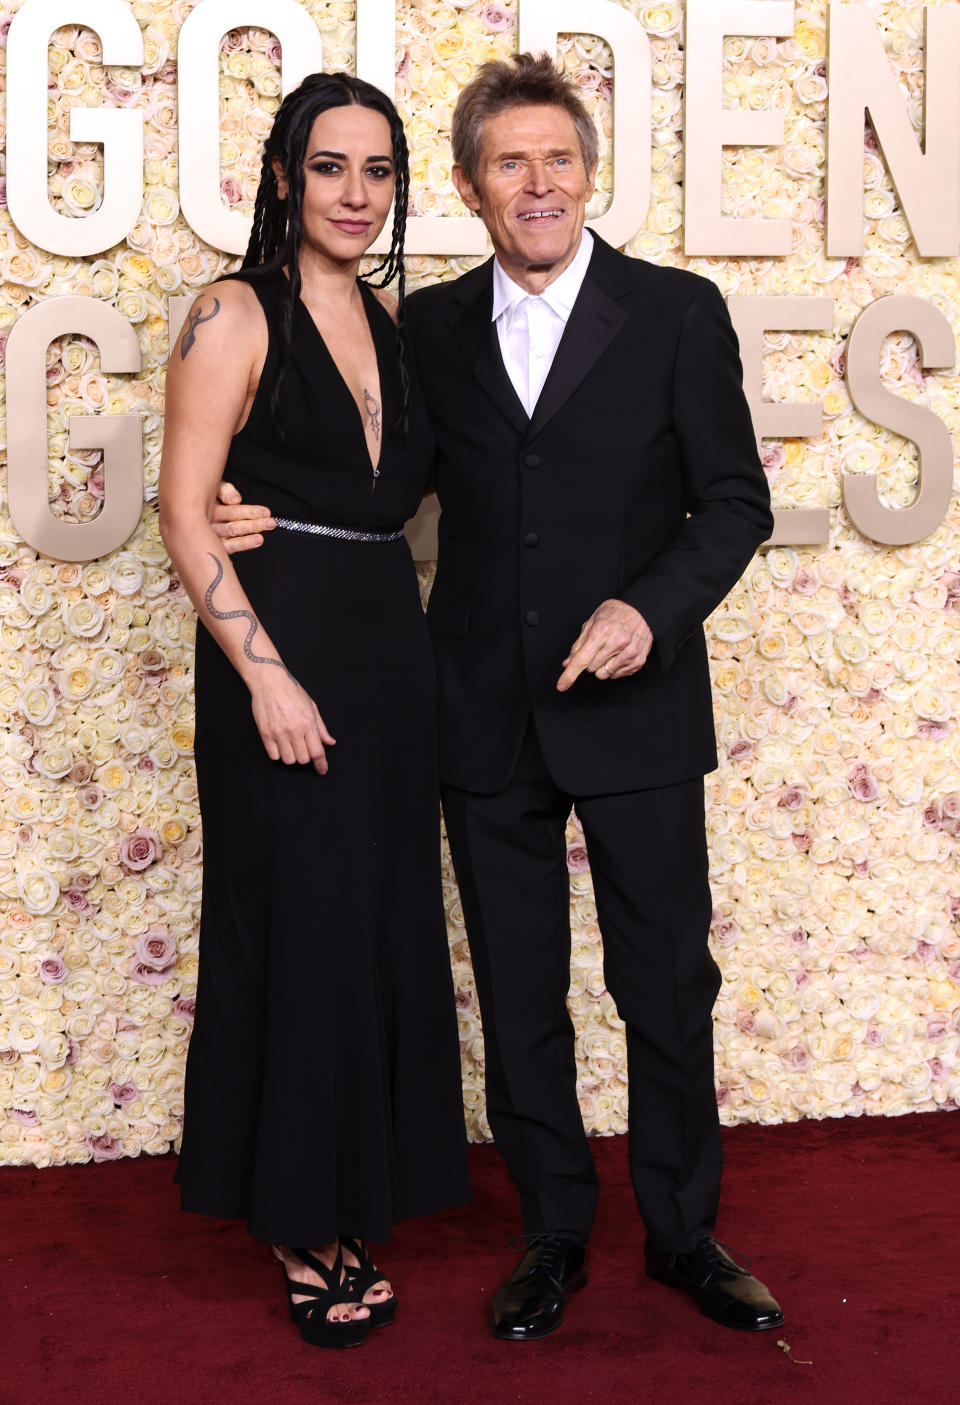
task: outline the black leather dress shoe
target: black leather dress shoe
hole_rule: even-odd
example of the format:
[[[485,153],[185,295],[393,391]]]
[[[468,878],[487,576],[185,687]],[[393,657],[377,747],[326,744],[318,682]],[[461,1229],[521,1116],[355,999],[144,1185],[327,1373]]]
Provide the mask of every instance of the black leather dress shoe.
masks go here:
[[[703,1313],[722,1325],[743,1330],[764,1330],[782,1327],[784,1316],[779,1306],[766,1287],[733,1259],[727,1251],[711,1236],[704,1236],[692,1251],[678,1254],[664,1254],[647,1241],[645,1247],[646,1272],[651,1278],[686,1291],[697,1299]]]
[[[585,1245],[578,1237],[567,1233],[544,1233],[528,1237],[526,1250],[514,1272],[493,1298],[490,1311],[490,1330],[499,1339],[518,1341],[534,1340],[552,1332],[562,1324],[564,1295],[580,1288],[587,1282]]]

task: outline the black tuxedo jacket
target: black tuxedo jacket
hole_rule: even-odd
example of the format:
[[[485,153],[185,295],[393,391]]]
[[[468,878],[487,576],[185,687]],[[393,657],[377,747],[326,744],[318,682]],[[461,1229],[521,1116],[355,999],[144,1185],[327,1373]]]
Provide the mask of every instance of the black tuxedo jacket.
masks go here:
[[[501,789],[512,773],[531,713],[548,768],[556,784],[573,797],[663,786],[706,773],[717,763],[703,620],[731,589],[772,526],[768,493],[743,392],[737,343],[722,297],[706,278],[623,256],[594,235],[594,255],[531,421],[504,369],[492,316],[492,260],[456,280],[419,290],[406,302],[408,335],[438,440],[436,483],[441,506],[438,567],[427,615],[435,647],[440,691],[441,773],[445,783],[484,794]],[[566,694],[555,691],[562,664],[586,618],[607,598],[621,598],[640,610],[655,636],[650,658],[635,677],[603,681],[584,673]]]

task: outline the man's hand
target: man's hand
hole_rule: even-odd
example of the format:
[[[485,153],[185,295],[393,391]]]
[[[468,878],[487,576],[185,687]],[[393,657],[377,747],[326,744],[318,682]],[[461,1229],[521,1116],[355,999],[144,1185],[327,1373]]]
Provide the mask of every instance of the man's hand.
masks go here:
[[[228,555],[258,547],[263,543],[263,532],[275,528],[276,522],[266,507],[244,503],[237,489],[225,480],[220,482],[211,524],[223,542]]]
[[[609,599],[601,604],[583,627],[568,656],[563,660],[564,670],[557,683],[557,691],[566,692],[583,671],[591,672],[600,680],[629,676],[637,672],[645,663],[653,643],[653,636],[642,614],[623,600]]]

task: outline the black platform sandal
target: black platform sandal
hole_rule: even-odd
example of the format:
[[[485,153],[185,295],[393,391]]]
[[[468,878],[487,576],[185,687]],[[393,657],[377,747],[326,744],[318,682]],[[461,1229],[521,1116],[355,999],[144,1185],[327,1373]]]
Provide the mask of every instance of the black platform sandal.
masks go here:
[[[309,1344],[330,1348],[344,1348],[359,1345],[365,1341],[372,1317],[331,1322],[326,1316],[330,1308],[340,1303],[361,1304],[356,1289],[343,1263],[342,1250],[338,1247],[334,1264],[329,1268],[308,1249],[291,1247],[293,1253],[323,1280],[325,1287],[291,1278],[279,1253],[274,1249],[275,1256],[281,1261],[289,1304],[291,1320],[299,1325],[302,1339]],[[295,1303],[295,1295],[305,1300]]]
[[[344,1264],[344,1271],[358,1299],[362,1302],[366,1293],[377,1284],[385,1280],[385,1275],[374,1265],[367,1252],[366,1241],[340,1235],[340,1245],[353,1255],[358,1261],[356,1265]],[[396,1316],[397,1298],[391,1293],[390,1297],[375,1303],[364,1303],[370,1313],[370,1324],[374,1329],[391,1323]]]

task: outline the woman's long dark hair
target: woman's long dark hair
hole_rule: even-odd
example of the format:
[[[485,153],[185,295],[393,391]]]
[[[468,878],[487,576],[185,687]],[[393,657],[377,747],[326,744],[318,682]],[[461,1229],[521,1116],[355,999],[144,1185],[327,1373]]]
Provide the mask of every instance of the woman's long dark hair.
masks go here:
[[[405,279],[403,257],[409,187],[409,158],[404,130],[394,104],[382,91],[358,78],[342,73],[310,75],[282,101],[265,147],[251,235],[241,270],[275,271],[287,267],[288,286],[281,314],[281,341],[279,366],[271,397],[271,414],[282,435],[278,412],[280,387],[291,356],[293,319],[301,291],[299,256],[302,238],[302,212],[306,150],[310,132],[317,115],[332,108],[359,105],[381,113],[389,123],[395,172],[394,214],[390,251],[363,280],[382,289],[396,277],[399,309],[397,331],[402,391],[401,428],[406,429],[409,406],[409,379],[402,332]],[[289,191],[285,200],[280,197],[273,163],[276,158],[284,171]],[[383,274],[378,282],[372,281],[377,273]]]

